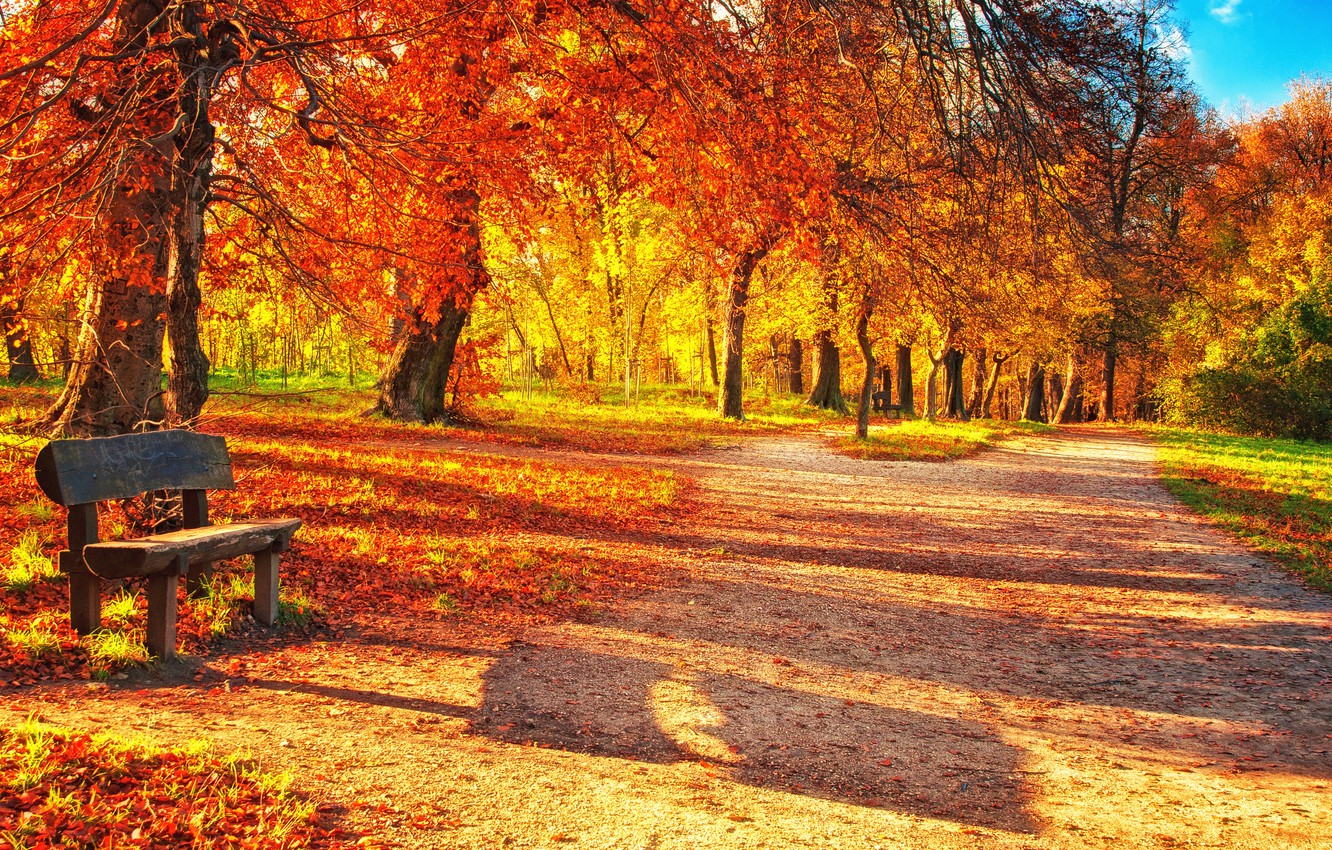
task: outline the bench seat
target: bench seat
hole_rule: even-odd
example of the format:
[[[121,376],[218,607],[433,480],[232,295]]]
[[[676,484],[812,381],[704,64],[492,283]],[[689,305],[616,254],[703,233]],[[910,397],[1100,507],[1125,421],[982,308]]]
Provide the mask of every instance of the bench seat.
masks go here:
[[[177,568],[177,575],[191,563],[197,564],[223,560],[270,549],[280,552],[286,551],[293,535],[301,524],[301,519],[281,518],[184,529],[177,531],[134,539],[94,543],[83,547],[83,559],[92,573],[103,579],[115,579],[145,576]]]

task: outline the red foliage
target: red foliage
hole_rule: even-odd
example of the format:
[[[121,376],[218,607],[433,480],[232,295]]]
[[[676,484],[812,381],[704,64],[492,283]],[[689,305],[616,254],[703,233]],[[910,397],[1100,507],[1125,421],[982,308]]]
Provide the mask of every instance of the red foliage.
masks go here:
[[[306,815],[252,777],[215,758],[171,752],[151,753],[114,745],[88,735],[43,730],[31,735],[0,731],[0,832],[16,845],[35,848],[170,847],[225,847],[271,850],[300,847],[333,847],[342,845],[340,831],[321,828],[312,815]]]

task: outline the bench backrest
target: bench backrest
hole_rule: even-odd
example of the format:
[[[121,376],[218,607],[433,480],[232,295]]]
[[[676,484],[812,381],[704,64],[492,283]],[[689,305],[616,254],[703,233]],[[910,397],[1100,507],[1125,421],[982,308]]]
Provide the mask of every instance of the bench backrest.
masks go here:
[[[134,497],[153,490],[170,489],[188,490],[231,489],[235,487],[224,437],[181,430],[166,430],[102,438],[53,440],[40,451],[36,460],[36,480],[43,493],[59,505],[67,506]]]

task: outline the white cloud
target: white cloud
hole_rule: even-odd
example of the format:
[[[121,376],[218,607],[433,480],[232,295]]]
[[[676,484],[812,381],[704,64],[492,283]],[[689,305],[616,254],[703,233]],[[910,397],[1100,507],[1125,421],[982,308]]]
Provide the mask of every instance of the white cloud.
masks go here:
[[[1181,62],[1189,62],[1193,57],[1193,51],[1184,32],[1177,26],[1173,25],[1163,26],[1159,24],[1156,27],[1156,40],[1165,54],[1172,59]]]
[[[1228,25],[1235,23],[1240,18],[1239,9],[1242,0],[1222,0],[1219,2],[1215,2],[1209,7],[1210,14],[1223,24]]]

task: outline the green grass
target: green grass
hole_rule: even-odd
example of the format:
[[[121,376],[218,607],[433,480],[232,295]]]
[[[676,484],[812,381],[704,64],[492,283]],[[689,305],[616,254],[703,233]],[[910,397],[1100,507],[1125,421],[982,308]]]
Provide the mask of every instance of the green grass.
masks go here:
[[[128,632],[104,627],[83,638],[83,644],[87,651],[93,668],[100,676],[127,667],[146,665],[149,661],[149,656],[142,640],[137,639]]]
[[[10,550],[8,562],[0,576],[0,587],[16,593],[25,593],[30,591],[40,582],[53,580],[59,576],[59,572],[51,559],[42,552],[43,541],[36,530],[29,529],[21,534],[16,544]]]
[[[0,620],[0,634],[12,649],[34,660],[59,656],[61,649],[61,641],[56,625],[57,612],[48,612],[21,626],[10,626]]]
[[[833,445],[842,454],[860,459],[894,461],[945,461],[964,457],[1018,435],[1046,433],[1056,429],[1051,426],[1028,422],[1010,422],[990,420],[976,420],[968,422],[913,420],[899,420],[871,425],[868,440],[861,441],[849,436],[838,438]]]
[[[254,385],[238,386],[230,375],[215,376],[209,383],[214,396],[203,418],[226,429],[226,420],[259,416],[284,418],[316,417],[328,423],[340,422],[370,431],[373,423],[426,436],[559,448],[635,453],[677,453],[730,442],[754,433],[790,431],[845,419],[807,406],[800,397],[752,390],[745,395],[746,422],[722,420],[716,413],[715,393],[698,394],[678,385],[644,385],[629,406],[624,404],[623,387],[598,384],[578,385],[535,392],[525,399],[515,390],[469,401],[464,411],[467,424],[422,426],[396,425],[361,415],[373,408],[377,397],[367,381],[358,390],[347,389],[345,376],[320,379],[293,376],[285,390],[263,371]]]
[[[1332,593],[1332,444],[1259,437],[1241,437],[1179,429],[1153,428],[1148,431],[1159,442],[1163,478],[1168,488],[1186,505],[1304,577],[1313,587]]]

